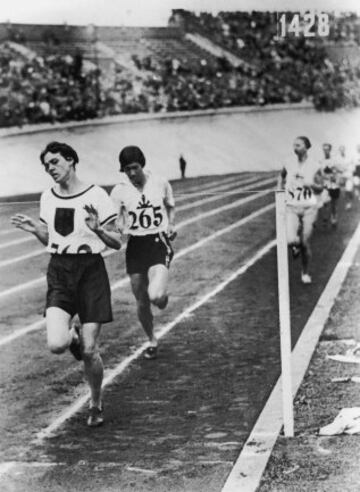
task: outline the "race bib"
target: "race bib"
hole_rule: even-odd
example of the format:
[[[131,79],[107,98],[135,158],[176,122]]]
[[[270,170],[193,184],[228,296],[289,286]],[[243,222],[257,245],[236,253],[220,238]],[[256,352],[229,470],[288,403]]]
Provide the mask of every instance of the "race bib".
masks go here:
[[[145,230],[156,228],[162,224],[164,217],[160,206],[150,206],[145,208],[136,210],[128,211],[128,215],[129,219],[128,224],[129,231],[135,231],[140,229]]]
[[[311,189],[307,187],[302,187],[298,186],[293,188],[287,189],[286,198],[287,203],[295,206],[306,205],[311,205],[316,203],[316,199]]]

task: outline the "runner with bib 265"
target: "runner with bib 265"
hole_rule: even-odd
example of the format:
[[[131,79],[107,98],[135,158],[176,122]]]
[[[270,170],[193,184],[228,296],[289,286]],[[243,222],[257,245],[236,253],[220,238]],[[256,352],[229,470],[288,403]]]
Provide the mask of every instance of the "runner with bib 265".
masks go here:
[[[149,344],[143,356],[148,359],[156,359],[158,342],[154,334],[151,303],[160,309],[164,309],[168,302],[167,289],[170,263],[173,256],[173,251],[170,241],[174,239],[176,235],[174,228],[175,206],[171,185],[167,180],[144,170],[145,164],[145,156],[138,146],[127,146],[119,153],[120,170],[123,174],[123,179],[112,190],[111,195],[119,214],[119,228],[123,233],[128,235],[128,240],[126,252],[126,268],[131,281],[132,290],[136,299],[138,317],[143,328],[149,339]]]

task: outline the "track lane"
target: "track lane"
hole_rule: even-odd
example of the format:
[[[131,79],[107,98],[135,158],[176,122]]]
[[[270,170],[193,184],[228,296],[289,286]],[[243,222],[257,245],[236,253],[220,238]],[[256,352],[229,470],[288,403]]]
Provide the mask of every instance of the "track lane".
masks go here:
[[[101,480],[102,486],[113,492],[117,487],[126,492],[134,489],[162,492],[179,489],[213,492],[221,490],[230,469],[280,371],[279,352],[278,314],[275,308],[277,300],[275,254],[270,254],[256,264],[240,279],[231,284],[216,298],[216,302],[203,306],[195,316],[184,320],[164,341],[164,356],[150,369],[145,361],[134,362],[130,373],[120,378],[105,392],[112,404],[107,412],[109,425],[96,435],[96,443],[84,459],[81,450],[93,441],[83,423],[84,415],[78,415],[66,424],[60,437],[46,440],[31,455],[31,459],[41,456],[55,465],[50,471],[44,467],[37,484],[40,492],[56,481],[63,481],[75,492],[81,491],[76,481],[81,473],[86,475],[80,486],[92,492],[94,482]],[[318,264],[316,285],[303,287],[299,281],[297,264],[291,264],[292,301],[302,298],[298,305],[302,307],[301,317],[295,316],[293,320],[293,343],[312,309],[312,303],[325,284],[332,269],[358,222],[356,215],[360,212],[358,204],[356,214],[342,216],[344,220],[337,231],[319,231],[314,239]],[[153,472],[153,481],[146,476],[147,469]],[[331,237],[334,248],[327,248]],[[111,463],[114,468],[107,468],[104,463]],[[76,446],[72,439],[76,431]]]
[[[35,273],[37,268],[44,272],[46,271],[46,266],[48,261],[45,255],[37,258],[39,255],[35,253],[34,260],[24,265],[23,270],[19,267],[15,270],[9,265],[3,269],[4,274],[0,282],[0,302],[9,295],[18,294],[22,289],[23,284],[25,289],[33,287],[32,279],[37,286],[40,281],[40,277]],[[250,193],[243,193],[242,186],[237,191],[222,197],[222,201],[225,205],[219,206],[215,208],[212,205],[213,201],[207,201],[202,205],[196,204],[197,215],[191,214],[191,207],[186,207],[186,211],[180,210],[177,215],[178,216],[177,229],[178,230],[201,219],[201,220],[214,214],[219,213],[240,205],[243,205],[256,198],[254,194],[250,191],[253,188],[244,187]],[[266,193],[267,185],[276,183],[273,178],[269,178],[256,183],[256,188]],[[111,251],[106,253],[107,256],[118,256],[117,252]],[[242,198],[234,199],[237,194]],[[122,255],[124,250],[122,249],[119,254]],[[44,247],[41,251],[45,253]],[[219,197],[211,197],[216,199]]]
[[[195,225],[195,230],[189,233],[190,242],[185,238],[178,243],[175,252],[175,259],[187,255],[192,251],[232,229],[233,221],[228,224],[225,218],[215,227],[210,223],[204,223],[200,229],[197,220],[191,220]],[[17,305],[12,303],[13,311],[10,304],[2,312],[12,319],[11,327],[2,330],[2,334],[0,338],[0,346],[5,345],[20,337],[44,327],[44,320],[42,316],[40,319],[33,319],[31,323],[19,328],[17,325],[21,319],[26,320],[26,312],[22,311],[20,320],[15,316],[18,310]],[[273,201],[272,193],[267,195],[262,200],[258,201],[260,197],[254,196],[247,197],[248,202],[254,202],[248,198],[257,198],[257,211],[253,211],[254,204],[250,203],[250,207],[244,209],[238,213],[240,219],[235,222],[236,227],[240,227],[254,219],[261,214],[272,208],[273,204],[266,204]],[[124,258],[122,254],[121,260],[117,265],[121,272],[118,276],[114,274],[114,269],[107,265],[108,270],[111,272],[110,277],[113,292],[126,285],[128,281],[128,277],[123,273],[125,269]],[[28,303],[28,315],[33,317],[35,307],[42,312],[43,308],[43,297],[45,293],[45,285],[42,289],[38,289],[36,293],[37,297],[37,302]],[[214,231],[209,234],[205,231]],[[213,214],[209,214],[211,219]],[[120,280],[117,279],[120,275]]]
[[[222,201],[227,198],[237,194],[239,195],[243,192],[250,191],[257,187],[261,188],[266,185],[271,183],[275,183],[274,178],[264,179],[260,180],[256,178],[250,178],[245,180],[240,181],[241,186],[234,187],[233,185],[225,189],[229,189],[224,196],[224,190],[219,194],[211,195],[197,199],[198,197],[193,197],[194,201],[189,200],[189,203],[183,205],[177,206],[177,213],[196,207],[201,208],[207,204],[221,200]],[[2,261],[0,261],[0,268],[8,267],[9,266],[46,253],[45,247],[41,246],[35,237],[34,247],[30,247],[26,245],[26,252],[24,252],[19,255],[16,254],[17,248],[13,246],[9,251],[1,253]],[[22,248],[24,241],[21,241],[17,243],[18,248]]]
[[[11,431],[15,424],[22,439],[31,438],[35,428],[45,427],[50,418],[56,418],[57,409],[72,403],[82,386],[82,372],[68,356],[57,359],[47,354],[43,334],[35,333],[16,344],[16,351],[7,350],[0,366],[0,370],[4,377],[0,383],[3,395],[13,394],[15,402],[13,415],[4,415],[6,425],[3,433],[7,446],[5,454],[1,453],[0,457],[18,459],[21,452],[18,435]],[[267,393],[276,370],[276,365],[264,377],[263,366],[255,361],[264,361],[268,354],[271,360],[276,360],[278,336],[276,326],[277,312],[273,312],[276,302],[271,286],[274,282],[273,273],[274,269],[273,258],[269,257],[254,268],[237,286],[238,292],[231,288],[221,302],[225,305],[226,297],[236,296],[236,303],[226,315],[239,316],[236,306],[243,310],[237,321],[247,322],[242,329],[243,351],[240,378],[255,368],[252,385],[257,388],[261,381],[266,381],[265,392],[256,392],[250,400],[252,406],[247,409],[243,402],[239,407],[242,415],[250,411],[252,416]],[[174,266],[171,287],[181,288],[171,300],[172,309],[156,317],[163,326],[190,300],[199,295],[199,289],[208,289],[213,281],[221,281],[221,276],[233,271],[243,255],[250,254],[268,234],[273,237],[274,231],[273,217],[265,217],[261,220],[247,225],[245,235],[243,230],[231,232],[231,240],[225,241],[220,237],[206,247],[206,256],[202,250],[192,251],[190,263],[186,257],[179,259],[182,263]],[[297,299],[293,312],[293,326],[294,342],[300,331],[306,312],[316,301],[331,267],[355,224],[359,207],[357,203],[355,209],[347,215],[339,206],[343,220],[337,231],[317,231],[315,237],[317,258],[322,258],[317,272],[319,283],[305,288],[299,284],[299,263],[291,264],[291,287],[293,298]],[[131,293],[125,288],[118,297],[114,296],[117,322],[102,332],[102,347],[107,367],[111,367],[120,356],[125,358],[144,340],[141,331],[137,325]],[[83,415],[79,415],[68,424],[61,436],[62,448],[51,441],[42,445],[31,455],[25,454],[21,457],[25,460],[61,460],[75,429],[80,430],[80,439],[86,444],[87,432],[82,426]],[[230,225],[234,220],[235,209],[230,207],[219,217],[210,215],[199,223],[193,222],[187,230],[192,239],[201,237],[207,231]],[[122,378],[110,396],[119,395],[118,385],[122,384],[128,398],[137,398],[137,383],[133,386],[133,370],[129,376],[129,384]],[[208,307],[200,316],[200,322],[207,315],[207,319],[219,322],[219,330],[227,316],[219,316]],[[141,423],[141,415],[133,411],[134,407],[125,411],[125,417],[140,426],[142,432],[148,428]],[[249,422],[241,428],[241,436],[232,437],[239,442],[246,438]],[[188,271],[195,280],[188,288],[186,292],[182,290],[187,283],[184,279]],[[171,355],[176,355],[171,350],[173,343],[180,343],[176,336],[164,345]],[[142,362],[136,365],[140,371],[139,375],[147,381],[146,368]],[[75,447],[68,455],[67,467],[78,456]],[[24,378],[19,373],[19,354],[31,354],[25,359],[21,359]],[[189,364],[188,370],[195,370],[192,357],[188,359],[185,351],[183,360]],[[149,465],[150,455],[135,464],[145,467]],[[266,356],[258,346],[260,334],[260,341],[266,340]],[[124,455],[119,466],[123,468],[130,455],[123,449]],[[197,318],[185,322],[186,327],[198,323]],[[27,394],[36,394],[36,400],[22,398]],[[249,380],[240,390],[245,396]],[[117,418],[111,413],[115,427],[119,425]],[[165,461],[176,455],[160,455]],[[114,448],[119,452],[119,442],[115,438]],[[54,478],[49,471],[45,475],[49,481]],[[328,248],[329,241],[334,242],[335,249]],[[255,202],[257,206],[264,201],[264,197]],[[259,323],[263,323],[267,323],[265,332]],[[166,423],[166,419],[158,413],[158,418]],[[45,408],[46,401],[51,401],[52,405]],[[204,439],[203,435],[196,430],[195,434]],[[187,234],[180,237],[182,242],[186,240]],[[226,260],[223,265],[219,265],[219,259]],[[253,207],[255,203],[248,203],[246,207]],[[230,462],[232,455],[230,451],[227,455]],[[156,460],[150,466],[158,466]],[[189,465],[189,461],[183,460],[183,464]],[[249,351],[249,343],[254,347]],[[119,399],[123,401],[123,391]],[[225,459],[222,453],[220,461]],[[172,387],[177,387],[173,380]]]
[[[253,182],[255,182],[260,179],[255,175],[238,177],[234,176],[223,180],[219,180],[218,183],[213,184],[213,183],[199,187],[186,189],[182,192],[175,193],[176,203],[178,204],[185,201],[190,203],[193,198],[197,198],[204,194],[210,194],[230,190],[241,184],[244,185]],[[16,246],[20,246],[27,242],[32,241],[38,243],[37,239],[33,236],[24,237],[24,232],[18,229],[14,228],[13,229],[2,231],[3,236],[4,235],[17,232],[21,234],[22,236],[15,239],[13,238],[4,242],[0,234],[0,250],[6,248]],[[22,212],[25,213],[24,209],[23,211],[24,203],[20,202],[17,204],[7,204],[7,208],[9,215],[8,220],[15,213],[20,213],[15,210],[17,206],[22,205]],[[39,202],[31,202],[30,211],[26,208],[26,213],[34,214],[38,212]],[[2,216],[7,215],[2,212]],[[13,254],[14,250],[10,252]]]
[[[13,414],[4,419],[5,440],[7,444],[6,456],[19,452],[18,439],[5,431],[12,428],[12,423],[17,422],[17,430],[30,438],[35,428],[44,426],[54,411],[73,399],[82,380],[82,372],[79,365],[74,364],[69,355],[57,358],[47,353],[43,333],[33,333],[5,350],[0,366],[1,373],[4,377],[2,384],[5,395],[12,386],[12,397],[16,402],[13,408]],[[210,289],[212,285],[217,284],[220,278],[231,273],[235,264],[237,264],[253,252],[253,230],[249,230],[248,235],[240,227],[229,231],[230,238],[235,233],[234,248],[235,258],[227,256],[222,260],[226,266],[230,257],[232,261],[223,270],[219,263],[210,264],[211,268],[208,275],[204,277],[204,265],[198,258],[203,258],[204,250],[191,251],[195,259],[195,265],[185,257],[176,261],[171,288],[174,289],[174,285],[186,285],[185,280],[190,269],[194,283],[190,289],[175,293],[171,300],[171,309],[166,313],[157,315],[157,320],[161,325],[171,320],[190,301]],[[127,288],[121,291],[121,297],[114,297],[115,322],[104,328],[102,338],[106,367],[112,366],[121,357],[132,351],[132,347],[142,344],[144,337],[136,322],[131,291]],[[220,236],[206,245],[205,251],[209,251],[209,256],[215,258],[223,239]],[[260,226],[266,238],[273,235],[273,230],[268,231],[261,226],[269,223],[268,218],[265,222],[260,218]],[[19,368],[16,354],[23,353],[24,349],[28,355]],[[36,402],[25,395],[36,394]],[[26,374],[24,381],[21,373]],[[244,245],[239,251],[239,244]]]

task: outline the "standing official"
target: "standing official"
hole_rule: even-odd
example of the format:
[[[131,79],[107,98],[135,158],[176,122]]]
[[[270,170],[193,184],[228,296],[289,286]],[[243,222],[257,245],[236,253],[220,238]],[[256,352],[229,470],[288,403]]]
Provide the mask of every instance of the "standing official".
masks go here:
[[[180,170],[181,175],[181,179],[185,179],[186,166],[187,164],[185,159],[181,153],[179,160]]]

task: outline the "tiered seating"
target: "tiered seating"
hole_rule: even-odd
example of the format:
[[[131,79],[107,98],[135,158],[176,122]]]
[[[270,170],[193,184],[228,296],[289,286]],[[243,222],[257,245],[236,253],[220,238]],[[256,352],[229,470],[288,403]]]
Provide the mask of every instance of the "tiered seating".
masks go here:
[[[239,105],[262,105],[271,103],[298,102],[305,98],[313,100],[318,109],[334,109],[338,107],[360,105],[360,71],[343,58],[353,50],[352,60],[358,65],[358,18],[342,16],[333,29],[326,46],[320,39],[277,39],[275,14],[260,12],[223,12],[215,16],[209,13],[198,15],[185,11],[174,11],[169,28],[132,27],[58,26],[7,24],[0,24],[0,96],[3,110],[0,120],[0,126],[48,121],[61,121],[140,111],[171,111],[200,109]],[[247,62],[233,63],[225,59],[221,50],[217,51],[215,46],[221,46]],[[200,37],[193,36],[191,42],[185,34],[189,31],[206,37],[210,41],[202,44],[207,50],[193,43]],[[333,55],[329,59],[326,49],[330,42]],[[8,48],[1,46],[4,41],[15,43]],[[344,39],[348,41],[348,35],[350,40],[342,52]],[[210,53],[221,53],[220,58]],[[96,64],[84,63],[88,59]]]

